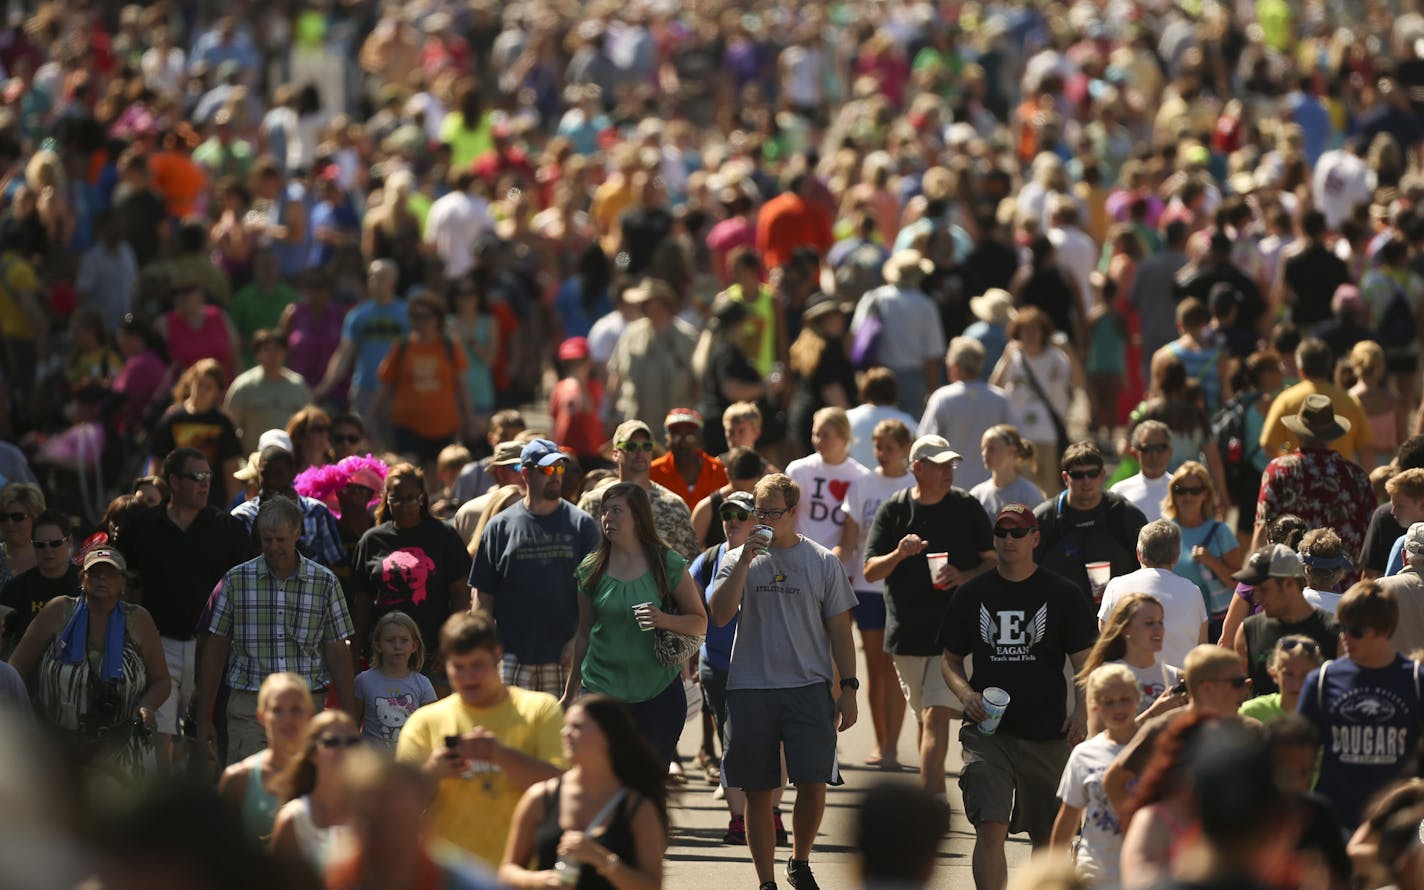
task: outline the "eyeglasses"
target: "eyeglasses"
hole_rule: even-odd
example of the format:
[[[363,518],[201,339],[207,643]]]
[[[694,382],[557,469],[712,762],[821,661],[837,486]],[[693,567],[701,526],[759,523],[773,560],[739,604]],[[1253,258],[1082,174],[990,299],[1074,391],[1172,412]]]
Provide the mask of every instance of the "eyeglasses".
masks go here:
[[[734,507],[724,507],[719,511],[719,515],[722,521],[744,521],[750,518],[752,511]]]
[[[358,444],[361,440],[360,434],[333,434],[331,438],[332,443],[336,445],[353,445]]]
[[[1164,443],[1159,443],[1155,444],[1145,444],[1137,447],[1138,452],[1145,455],[1150,454],[1155,454],[1170,451],[1172,445]]]
[[[757,508],[753,512],[757,518],[762,519],[781,520],[789,511],[789,509],[769,509]]]
[[[1298,649],[1310,655],[1318,655],[1320,650],[1319,644],[1313,640],[1299,639],[1287,639],[1279,642],[1279,648],[1284,653],[1291,653]]]
[[[37,540],[32,540],[32,545],[36,550],[51,549],[58,549],[66,545],[68,539],[64,538],[45,541]]]
[[[1372,628],[1367,627],[1360,625],[1347,625],[1343,624],[1339,626],[1341,633],[1353,639],[1362,639]]]
[[[22,512],[9,512],[7,513],[0,513],[0,521],[7,521],[13,523],[20,523],[30,518],[28,513]]]
[[[213,475],[212,471],[200,471],[202,472],[184,473],[177,474],[179,478],[200,483],[210,481]]]
[[[423,500],[425,496],[424,494],[416,494],[402,497],[392,496],[388,497],[388,502],[392,505],[407,505],[416,504]]]
[[[352,735],[339,737],[335,736],[330,736],[324,737],[319,740],[319,744],[323,747],[328,749],[349,748],[355,747],[361,743],[361,737]]]
[[[535,471],[547,477],[558,476],[564,475],[566,470],[566,464],[559,462],[554,464],[546,466],[529,466],[530,471]]]
[[[1004,538],[1023,539],[1034,529],[1027,527],[1004,527],[1000,526],[994,528],[994,535],[998,538]]]
[[[1203,494],[1207,489],[1203,486],[1188,486],[1176,485],[1171,488],[1172,494],[1183,496],[1198,496]]]
[[[1066,475],[1073,480],[1096,479],[1101,476],[1103,471],[1101,467],[1096,467],[1091,469],[1071,470],[1066,471]]]
[[[618,445],[616,449],[629,453],[633,453],[640,451],[651,453],[654,449],[654,444],[650,441],[644,441],[640,442],[628,441]]]

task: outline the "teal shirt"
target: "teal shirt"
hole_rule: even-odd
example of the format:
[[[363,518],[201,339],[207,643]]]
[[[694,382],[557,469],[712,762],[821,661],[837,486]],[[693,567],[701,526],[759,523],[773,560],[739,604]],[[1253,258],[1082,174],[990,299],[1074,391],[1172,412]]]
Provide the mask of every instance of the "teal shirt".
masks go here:
[[[653,644],[655,632],[641,630],[634,619],[633,606],[646,602],[660,603],[664,596],[658,591],[652,572],[630,581],[620,581],[605,574],[592,592],[580,583],[580,595],[591,597],[595,616],[582,666],[582,685],[591,692],[604,694],[627,703],[647,702],[666,689],[679,673],[678,666],[664,667],[654,656]],[[689,561],[670,549],[666,554],[665,565],[670,596],[686,570]],[[580,578],[585,578],[590,561],[586,561],[579,569]]]

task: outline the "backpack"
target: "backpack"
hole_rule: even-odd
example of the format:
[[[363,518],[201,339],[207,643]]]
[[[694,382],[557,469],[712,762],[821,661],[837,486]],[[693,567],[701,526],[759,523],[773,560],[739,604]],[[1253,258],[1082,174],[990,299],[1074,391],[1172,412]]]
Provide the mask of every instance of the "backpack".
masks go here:
[[[714,577],[720,561],[717,556],[717,552],[722,546],[722,542],[708,548],[703,552],[701,568],[697,580],[704,594]]]
[[[1211,418],[1211,432],[1220,453],[1229,492],[1239,507],[1247,502],[1247,498],[1253,500],[1259,489],[1260,475],[1255,471],[1252,459],[1260,449],[1259,441],[1247,442],[1245,433],[1246,417],[1249,408],[1262,396],[1259,391],[1249,390],[1237,394]]]
[[[1375,333],[1375,338],[1387,355],[1406,353],[1414,346],[1416,327],[1414,313],[1404,289],[1400,284],[1388,275],[1384,275],[1392,291],[1392,296],[1380,318]]]
[[[404,367],[407,349],[410,343],[410,335],[401,338],[396,347],[395,363],[393,367],[398,371]],[[453,340],[442,331],[441,338],[446,358],[452,367],[456,366]]]
[[[884,284],[883,276],[881,270],[885,260],[885,252],[876,244],[866,241],[849,252],[835,269],[835,295],[837,299],[845,301],[858,301],[865,293]]]

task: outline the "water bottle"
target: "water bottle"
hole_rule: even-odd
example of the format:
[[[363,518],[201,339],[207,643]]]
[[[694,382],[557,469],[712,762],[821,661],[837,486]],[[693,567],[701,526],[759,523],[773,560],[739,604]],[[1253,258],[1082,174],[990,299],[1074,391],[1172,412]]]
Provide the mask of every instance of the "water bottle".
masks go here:
[[[554,869],[558,875],[561,886],[572,887],[578,883],[581,871],[581,863],[561,857],[555,864]]]

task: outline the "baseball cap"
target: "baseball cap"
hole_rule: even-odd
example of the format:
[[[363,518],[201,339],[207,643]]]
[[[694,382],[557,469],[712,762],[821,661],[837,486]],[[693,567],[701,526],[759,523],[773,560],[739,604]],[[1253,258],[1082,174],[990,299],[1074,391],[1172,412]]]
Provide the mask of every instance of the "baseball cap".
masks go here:
[[[112,566],[120,572],[126,571],[126,561],[120,552],[111,548],[99,548],[89,552],[84,558],[83,567],[85,571],[100,563],[106,563]]]
[[[547,439],[537,438],[524,445],[520,453],[520,462],[525,465],[548,466],[567,458],[556,443]]]
[[[653,438],[651,428],[641,420],[628,420],[619,425],[616,429],[613,438],[614,446],[630,441],[633,435],[639,432],[646,434],[650,440]]]
[[[1412,554],[1417,554],[1424,553],[1424,522],[1412,524],[1406,532],[1404,547],[1405,552]]]
[[[1283,544],[1271,544],[1250,555],[1242,569],[1231,576],[1236,580],[1249,585],[1257,585],[1270,578],[1302,578],[1304,574],[1304,566],[1298,554]]]
[[[919,438],[913,443],[909,456],[910,463],[924,459],[939,464],[953,461],[961,461],[963,456],[952,450],[947,440],[940,436],[934,435],[926,435]]]
[[[557,352],[557,358],[562,361],[572,361],[581,360],[589,357],[589,348],[587,338],[579,336],[565,339],[559,346]]]
[[[501,442],[496,446],[490,463],[490,467],[512,467],[519,466],[523,460],[524,443],[516,441]]]
[[[1026,505],[1016,503],[1004,505],[998,513],[994,521],[994,526],[1001,525],[1034,529],[1038,527],[1037,519],[1032,509]]]
[[[702,429],[703,419],[699,412],[688,408],[673,408],[665,418],[664,426],[669,429],[676,425],[690,424]]]
[[[283,430],[274,428],[266,431],[259,437],[257,451],[260,455],[269,446],[277,446],[282,448],[290,454],[294,454],[294,447],[291,437]]]
[[[724,504],[731,504],[751,512],[755,507],[754,497],[751,492],[737,491],[728,495],[723,501]]]

